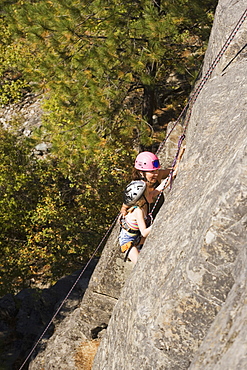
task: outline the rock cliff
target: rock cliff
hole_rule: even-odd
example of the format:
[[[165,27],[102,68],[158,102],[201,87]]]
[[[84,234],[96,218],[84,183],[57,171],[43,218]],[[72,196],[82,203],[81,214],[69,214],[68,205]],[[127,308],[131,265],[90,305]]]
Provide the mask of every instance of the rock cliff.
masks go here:
[[[91,362],[87,359],[90,342],[95,344],[93,352],[100,343],[92,369],[97,370],[127,370],[140,369],[144,370],[179,369],[247,369],[247,339],[246,334],[247,310],[246,306],[247,294],[247,237],[246,226],[247,222],[246,185],[247,165],[246,78],[246,48],[247,20],[245,20],[214,70],[194,104],[186,135],[186,150],[171,192],[167,192],[165,202],[157,216],[151,233],[146,241],[137,264],[133,270],[130,263],[125,264],[117,246],[118,226],[114,227],[91,279],[87,290],[79,307],[57,326],[44,351],[37,354],[29,366],[30,370],[67,369],[91,369]],[[204,75],[246,8],[245,0],[219,0],[202,74]]]

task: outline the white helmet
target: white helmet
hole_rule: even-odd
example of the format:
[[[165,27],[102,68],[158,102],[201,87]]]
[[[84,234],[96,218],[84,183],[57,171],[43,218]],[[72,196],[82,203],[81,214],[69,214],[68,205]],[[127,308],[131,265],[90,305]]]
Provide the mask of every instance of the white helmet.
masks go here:
[[[146,183],[142,180],[135,180],[137,181],[133,181],[126,186],[124,193],[124,204],[130,206],[134,204],[141,198],[145,191],[146,187]]]

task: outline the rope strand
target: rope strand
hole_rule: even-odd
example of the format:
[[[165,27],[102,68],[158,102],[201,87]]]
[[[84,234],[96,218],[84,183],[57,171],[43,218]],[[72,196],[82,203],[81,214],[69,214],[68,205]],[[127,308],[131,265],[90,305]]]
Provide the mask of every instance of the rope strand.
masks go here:
[[[156,153],[157,154],[160,152],[164,145],[167,140],[178,123],[188,108],[189,108],[189,113],[186,118],[184,130],[183,134],[185,134],[186,129],[191,116],[192,110],[192,108],[206,82],[207,82],[218,63],[235,36],[241,26],[245,20],[247,16],[247,8],[246,8],[232,31],[219,52],[214,60],[209,67],[203,78],[202,78],[200,83],[194,92],[189,99],[182,111],[164,140],[160,145]]]
[[[19,369],[19,370],[23,369],[24,366],[27,362],[40,342],[52,323],[71,293],[82,276],[88,266],[96,254],[106,238],[112,229],[116,221],[119,216],[119,214],[118,214],[107,231],[97,247],[88,261],[82,270],[70,289],[65,297],[59,306],[51,319],[40,336],[30,352],[23,363]]]
[[[186,111],[188,109],[188,113],[185,121],[183,133],[180,137],[178,143],[178,147],[177,152],[174,159],[171,170],[168,177],[168,182],[170,179],[170,189],[171,191],[172,184],[174,167],[175,167],[181,146],[182,142],[185,138],[185,133],[192,113],[192,109],[202,89],[210,77],[215,68],[224,54],[226,50],[232,41],[239,29],[245,20],[247,16],[247,8],[246,8],[232,31],[219,52],[214,60],[209,67],[203,78],[202,78],[200,83],[189,99],[182,111],[164,140],[160,145],[156,153],[157,155],[163,147],[165,143],[180,120]],[[150,213],[152,214],[157,205],[159,199],[166,186],[165,182],[163,189],[159,195]]]
[[[178,147],[172,166],[169,176],[164,184],[163,190],[162,190],[157,198],[155,203],[150,213],[151,218],[154,210],[163,191],[166,186],[167,182],[170,178],[170,187],[171,189],[172,177],[173,173],[179,154],[182,142],[185,138],[185,134],[188,123],[191,116],[192,108],[200,92],[207,81],[211,75],[216,66],[228,47],[246,18],[247,16],[247,7],[244,12],[228,38],[206,73],[195,91],[189,99],[188,102],[183,109],[178,118],[164,140],[160,145],[156,153],[157,155],[161,150],[179,121],[185,113],[189,107],[189,113],[187,116],[184,127],[184,132],[180,137],[178,143]],[[93,253],[91,257],[82,270],[64,299],[56,311],[48,324],[42,333],[23,363],[19,369],[22,370],[24,366],[27,362],[40,342],[62,307],[65,302],[82,276],[88,266],[110,232],[119,216],[118,214]]]

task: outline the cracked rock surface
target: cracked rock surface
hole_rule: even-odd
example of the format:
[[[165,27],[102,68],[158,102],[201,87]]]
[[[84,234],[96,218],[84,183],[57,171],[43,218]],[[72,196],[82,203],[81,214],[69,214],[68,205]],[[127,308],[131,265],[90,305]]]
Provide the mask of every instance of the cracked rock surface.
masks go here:
[[[115,226],[109,238],[80,305],[57,326],[44,351],[38,353],[29,366],[30,370],[71,369],[83,369],[78,367],[75,358],[81,343],[98,338],[101,342],[94,361],[93,370],[130,370],[225,369],[247,369],[246,303],[247,225],[247,206],[246,202],[247,188],[247,125],[246,114],[247,78],[246,47],[247,21],[245,21],[196,100],[186,134],[186,150],[171,192],[166,191],[164,204],[156,217],[152,231],[145,243],[136,267],[124,263],[117,242],[119,226]],[[214,23],[204,63],[203,76],[247,6],[245,1],[219,0]],[[161,158],[167,158],[163,151]]]

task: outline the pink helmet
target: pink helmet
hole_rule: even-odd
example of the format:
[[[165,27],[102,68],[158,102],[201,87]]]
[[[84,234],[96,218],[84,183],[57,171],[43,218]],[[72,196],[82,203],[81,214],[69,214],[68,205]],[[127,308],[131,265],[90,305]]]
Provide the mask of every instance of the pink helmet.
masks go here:
[[[161,167],[157,156],[151,152],[149,152],[145,151],[138,154],[135,161],[135,168],[142,171],[151,171],[159,169]]]

